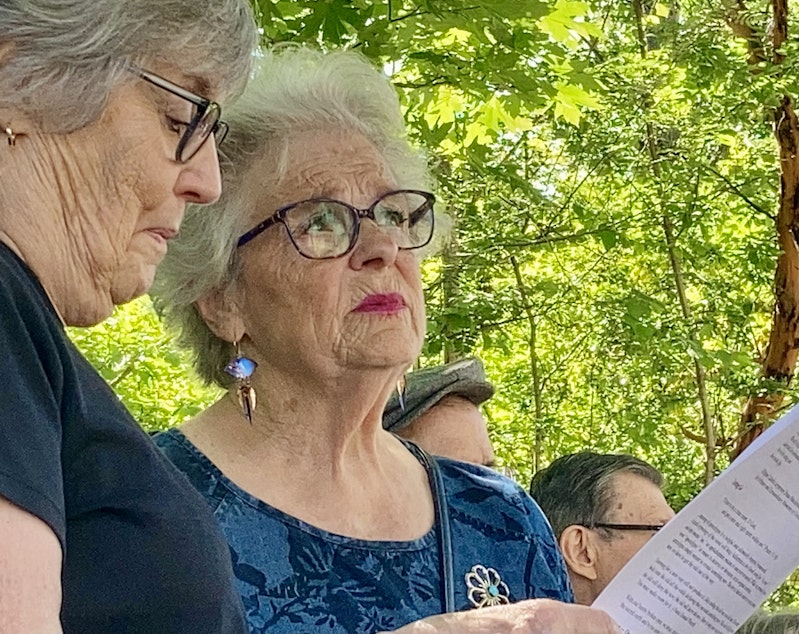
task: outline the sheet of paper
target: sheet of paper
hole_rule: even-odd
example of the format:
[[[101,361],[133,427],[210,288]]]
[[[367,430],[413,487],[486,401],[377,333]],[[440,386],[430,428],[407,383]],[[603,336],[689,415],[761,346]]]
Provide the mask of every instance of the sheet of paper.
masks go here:
[[[799,565],[799,406],[795,406],[765,432],[727,469],[681,511],[622,569],[592,605],[607,611],[628,634],[731,634]]]

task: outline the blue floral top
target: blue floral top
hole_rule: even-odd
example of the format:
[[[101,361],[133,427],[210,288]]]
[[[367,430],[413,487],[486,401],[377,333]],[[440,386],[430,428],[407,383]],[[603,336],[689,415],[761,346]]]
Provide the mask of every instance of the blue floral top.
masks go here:
[[[178,430],[156,435],[156,443],[208,500],[230,544],[234,570],[252,634],[279,634],[363,634],[396,629],[412,621],[443,612],[438,538],[435,527],[420,539],[403,542],[363,541],[326,532],[288,515],[254,497],[234,484]],[[512,481],[484,467],[434,457],[442,477],[448,508],[452,544],[455,587],[455,605],[458,610],[527,598],[545,597],[569,601],[573,599],[564,565],[548,523],[534,501]]]

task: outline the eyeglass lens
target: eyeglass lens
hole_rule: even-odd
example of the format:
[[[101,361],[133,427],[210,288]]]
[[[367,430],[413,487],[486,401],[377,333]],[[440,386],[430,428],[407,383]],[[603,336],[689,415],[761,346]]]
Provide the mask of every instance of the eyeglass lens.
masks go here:
[[[351,249],[357,237],[360,215],[358,211],[342,202],[331,200],[308,200],[287,208],[283,220],[296,247],[304,256],[315,259],[323,259],[341,256]],[[423,246],[431,239],[433,228],[432,200],[417,192],[406,191],[390,193],[373,205],[371,209],[376,224],[392,235],[400,249],[411,249]]]
[[[205,108],[201,108],[185,131],[178,147],[179,161],[186,162],[196,154],[209,136],[213,133],[216,146],[220,145],[226,136],[228,128],[226,124],[220,120],[221,109],[215,102],[211,102]]]
[[[605,523],[599,522],[593,524],[593,528],[603,528],[624,531],[652,531],[657,532],[665,526],[664,524],[633,524],[611,523]]]

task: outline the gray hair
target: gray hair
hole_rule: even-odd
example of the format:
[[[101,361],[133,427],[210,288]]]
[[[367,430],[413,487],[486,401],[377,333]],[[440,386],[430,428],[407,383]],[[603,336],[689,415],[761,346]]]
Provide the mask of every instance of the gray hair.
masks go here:
[[[232,346],[212,333],[196,310],[195,301],[212,293],[225,293],[236,278],[238,266],[235,250],[238,236],[249,228],[259,194],[277,186],[286,174],[285,157],[293,136],[309,130],[343,129],[360,134],[371,142],[386,162],[399,188],[429,188],[431,184],[425,159],[409,145],[397,94],[388,78],[358,53],[343,51],[325,53],[301,46],[283,46],[264,52],[257,64],[255,74],[242,97],[228,115],[230,130],[220,157],[223,187],[222,197],[215,204],[200,208],[189,206],[178,238],[170,243],[168,254],[161,266],[151,293],[156,309],[177,333],[179,343],[193,352],[195,367],[203,380],[225,387],[231,381],[222,368],[232,355]],[[273,210],[262,210],[265,217]]]
[[[98,119],[114,86],[132,76],[127,70],[132,62],[145,67],[155,63],[173,67],[188,75],[207,81],[216,98],[223,101],[241,91],[248,75],[257,34],[249,3],[244,0],[55,0],[0,0],[0,108],[16,110],[25,114],[47,133],[67,133],[83,127]]]
[[[611,507],[615,493],[612,479],[619,473],[630,473],[640,476],[661,488],[665,482],[662,474],[651,465],[633,456],[625,454],[600,454],[592,452],[579,452],[558,458],[548,467],[535,474],[530,485],[530,493],[549,520],[557,539],[569,525],[593,526],[604,521]]]

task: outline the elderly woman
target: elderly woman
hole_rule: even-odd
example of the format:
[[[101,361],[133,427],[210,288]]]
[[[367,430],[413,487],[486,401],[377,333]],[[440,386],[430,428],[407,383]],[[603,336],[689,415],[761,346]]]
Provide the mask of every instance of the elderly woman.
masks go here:
[[[240,600],[234,586],[228,548],[204,502],[150,441],[65,334],[64,325],[94,325],[108,316],[114,307],[147,291],[169,240],[177,234],[187,202],[208,203],[219,197],[220,181],[216,148],[226,129],[217,103],[242,89],[255,41],[255,26],[245,0],[5,0],[0,5],[0,352],[0,633],[236,633],[247,631]]]
[[[233,116],[235,121],[222,170],[226,193],[213,211],[192,209],[155,285],[156,304],[195,352],[197,369],[206,380],[230,387],[230,394],[184,425],[157,438],[157,443],[205,496],[227,536],[251,632],[276,634],[293,632],[366,633],[397,628],[427,616],[473,607],[502,606],[410,625],[411,631],[500,632],[519,625],[524,632],[610,632],[611,623],[606,614],[550,601],[537,604],[502,605],[532,597],[571,600],[565,569],[546,521],[531,499],[512,482],[485,468],[431,457],[382,429],[381,416],[390,394],[420,351],[425,332],[425,314],[418,253],[433,237],[433,202],[423,164],[407,143],[397,96],[387,79],[354,53],[322,54],[298,47],[264,55],[260,71]]]

